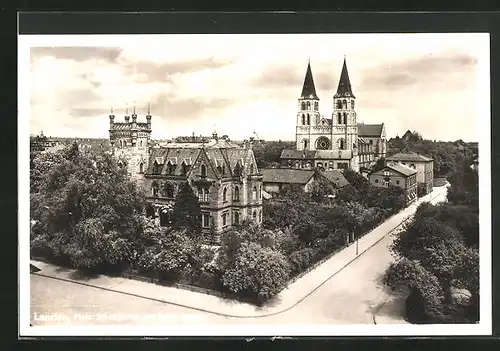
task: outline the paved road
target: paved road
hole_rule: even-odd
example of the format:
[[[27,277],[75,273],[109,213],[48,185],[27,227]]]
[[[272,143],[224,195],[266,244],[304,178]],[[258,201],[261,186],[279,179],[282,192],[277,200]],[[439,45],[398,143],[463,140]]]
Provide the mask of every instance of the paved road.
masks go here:
[[[263,317],[244,318],[226,317],[147,299],[31,274],[31,316],[33,325],[104,324],[149,324],[255,324],[374,324],[373,314],[377,311],[383,314],[383,323],[403,323],[401,302],[395,301],[391,302],[391,295],[379,280],[392,259],[389,249],[393,236],[388,235],[295,306],[280,314]],[[56,320],[42,320],[48,316]],[[437,202],[437,196],[432,202]]]
[[[391,260],[391,256],[387,247],[391,240],[388,236],[332,278],[295,307],[278,315],[256,318],[231,318],[195,311],[191,309],[109,291],[31,274],[31,309],[33,325],[52,324],[83,324],[110,323],[111,318],[124,318],[111,320],[115,323],[134,324],[139,318],[145,323],[178,324],[212,324],[237,323],[250,324],[254,323],[285,324],[322,324],[373,323],[372,311],[387,296],[378,280]],[[48,314],[59,321],[45,321],[41,319]],[[153,318],[149,322],[142,318]]]

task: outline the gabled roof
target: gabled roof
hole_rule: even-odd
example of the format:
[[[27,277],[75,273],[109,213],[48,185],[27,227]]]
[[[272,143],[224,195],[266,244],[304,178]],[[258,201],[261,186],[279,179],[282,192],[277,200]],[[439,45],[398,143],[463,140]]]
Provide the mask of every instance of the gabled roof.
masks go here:
[[[363,137],[379,137],[382,135],[384,124],[369,124],[357,123],[358,131],[358,136]]]
[[[313,150],[301,150],[287,149],[283,149],[282,153],[280,157],[282,159],[313,159],[315,155],[315,151]]]
[[[314,82],[311,69],[310,63],[309,61],[307,68],[306,74],[301,95],[301,98],[314,99],[319,99],[316,93]]]
[[[349,185],[349,183],[342,173],[338,170],[326,170],[322,171],[319,171],[318,174],[325,178],[329,181],[335,184],[336,187],[339,188]]]
[[[418,172],[414,169],[406,166],[401,164],[402,163],[389,163],[381,169],[375,172],[371,173],[372,174],[382,174],[385,170],[390,169],[406,177],[416,174]]]
[[[399,163],[389,163],[383,168],[389,168],[393,170],[406,176],[410,176],[417,173],[418,172],[414,169],[406,166]]]
[[[433,161],[433,159],[416,153],[414,152],[402,152],[386,157],[386,160],[391,161],[409,161],[424,162]]]
[[[344,57],[344,61],[342,69],[338,87],[337,92],[334,97],[338,98],[339,97],[355,97],[352,91],[351,85],[350,81],[346,64],[346,60]]]
[[[314,174],[314,170],[291,169],[287,168],[269,168],[265,169],[261,169],[263,176],[263,183],[277,183],[296,184],[300,184],[305,185],[310,181]]]

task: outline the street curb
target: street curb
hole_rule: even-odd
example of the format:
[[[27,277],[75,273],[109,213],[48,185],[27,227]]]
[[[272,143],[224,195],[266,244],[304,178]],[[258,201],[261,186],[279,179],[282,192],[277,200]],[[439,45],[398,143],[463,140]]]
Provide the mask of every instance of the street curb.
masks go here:
[[[162,299],[153,298],[116,289],[104,287],[92,284],[69,279],[51,276],[40,273],[31,273],[34,275],[77,284],[84,286],[96,288],[106,291],[114,292],[158,302],[165,303],[198,311],[231,318],[257,318],[273,316],[286,312],[296,306],[311,295],[329,280],[342,271],[342,270],[355,261],[370,249],[376,245],[388,235],[392,234],[392,232],[405,223],[411,216],[407,216],[403,220],[375,242],[368,247],[362,252],[344,265],[301,298],[288,307],[287,307],[282,310],[265,314],[253,315],[235,315],[218,312],[174,302],[169,301]]]
[[[316,291],[328,281],[349,265],[354,262],[360,257],[386,237],[412,217],[413,213],[401,219],[403,220],[391,229],[380,238],[352,259],[345,264],[339,269],[328,277],[308,293],[288,307],[282,310],[265,314],[253,315],[233,315],[191,306],[179,303],[151,297],[148,297],[115,289],[103,287],[91,284],[63,278],[45,275],[40,273],[33,273],[31,274],[62,281],[69,282],[85,286],[97,288],[102,290],[124,294],[130,296],[141,298],[186,308],[198,311],[231,318],[256,318],[267,317],[281,314],[288,311],[299,304]],[[373,316],[374,322],[376,325],[375,316]]]

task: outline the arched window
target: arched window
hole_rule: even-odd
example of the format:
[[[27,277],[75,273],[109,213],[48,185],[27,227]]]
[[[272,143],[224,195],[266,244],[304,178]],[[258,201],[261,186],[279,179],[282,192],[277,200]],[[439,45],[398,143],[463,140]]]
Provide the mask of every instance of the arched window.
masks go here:
[[[143,170],[144,166],[143,162],[140,162],[139,167],[139,173],[143,173]]]
[[[259,186],[259,198],[262,199],[262,186],[263,185]]]
[[[252,193],[252,198],[254,201],[257,200],[257,189],[254,185]]]
[[[307,110],[310,110],[311,108],[311,104],[308,100],[306,104],[307,106]]]
[[[302,102],[301,105],[301,110],[305,110],[306,109],[306,105],[305,102]]]
[[[139,142],[139,146],[142,147],[143,146],[143,142],[141,139]]]
[[[343,113],[343,124],[347,124],[347,114],[345,113]]]
[[[235,201],[239,201],[240,199],[239,188],[237,185],[234,190],[234,199]]]
[[[160,209],[159,213],[160,217],[160,226],[164,227],[169,226],[170,222],[171,222],[170,215],[166,209]]]
[[[338,114],[338,124],[342,124],[342,117],[340,111]]]
[[[182,164],[182,174],[185,175],[187,174],[188,170],[188,166],[184,161]]]
[[[345,148],[345,143],[344,139],[341,138],[339,141],[339,149],[344,150]]]
[[[303,115],[302,113],[302,125],[303,125],[307,124],[304,122],[306,122],[305,117],[304,113]]]
[[[318,111],[319,107],[319,103],[317,102],[315,102],[314,107],[315,105],[315,110]]]
[[[296,168],[300,168],[300,163],[297,161],[295,164],[295,166]]]
[[[351,102],[351,109],[354,109],[355,105],[355,101],[353,99]]]
[[[307,125],[310,125],[310,116],[311,115],[307,114]]]
[[[206,167],[203,163],[201,166],[201,175],[202,177],[206,177]]]
[[[146,208],[146,217],[155,219],[155,214],[154,210],[152,206],[148,205]]]
[[[155,180],[152,184],[152,195],[153,197],[157,197],[158,196],[159,186],[157,182]]]
[[[255,220],[257,217],[257,213],[254,209],[253,214],[253,219]]]
[[[174,196],[174,185],[172,183],[168,182],[166,182],[164,186],[164,196],[168,198],[173,198]]]
[[[123,168],[123,164],[120,160],[118,163],[118,166],[121,168]]]
[[[304,139],[303,142],[303,149],[306,150],[308,149],[308,140]]]
[[[223,191],[223,201],[227,201],[227,188],[224,188]]]
[[[347,109],[347,100],[344,99],[342,102],[343,104],[343,108],[346,109]]]
[[[342,108],[342,104],[341,100],[337,100],[337,108],[340,109]]]
[[[234,212],[234,222],[235,224],[239,224],[239,212]]]

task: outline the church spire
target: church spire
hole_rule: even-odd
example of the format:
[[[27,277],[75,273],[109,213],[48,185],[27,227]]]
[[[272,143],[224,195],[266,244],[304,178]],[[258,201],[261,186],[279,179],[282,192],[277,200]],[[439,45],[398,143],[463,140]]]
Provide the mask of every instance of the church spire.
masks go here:
[[[347,68],[345,54],[344,56],[344,60],[340,78],[338,87],[337,92],[334,97],[338,98],[339,97],[351,97],[355,98],[354,93],[353,95],[349,77]]]
[[[313,79],[310,63],[310,60],[308,63],[306,74],[302,91],[301,98],[308,98],[319,99],[317,96]]]

